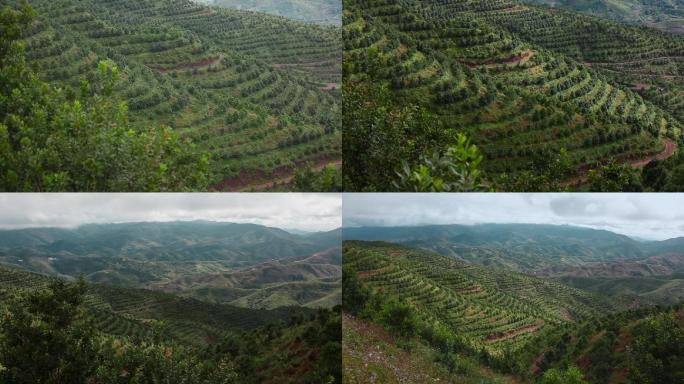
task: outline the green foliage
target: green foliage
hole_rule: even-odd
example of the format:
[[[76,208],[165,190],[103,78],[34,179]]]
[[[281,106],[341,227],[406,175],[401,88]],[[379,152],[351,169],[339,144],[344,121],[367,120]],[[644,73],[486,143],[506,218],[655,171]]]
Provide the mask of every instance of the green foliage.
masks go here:
[[[541,384],[588,384],[583,378],[583,376],[581,372],[578,368],[573,366],[567,369],[568,370],[551,369],[545,372],[541,380]]]
[[[472,145],[464,134],[456,134],[456,144],[450,146],[444,144],[453,142],[449,131],[444,128],[441,122],[425,109],[415,105],[404,107],[396,105],[391,99],[391,95],[387,86],[376,84],[372,76],[366,83],[345,83],[343,102],[345,131],[343,146],[345,157],[353,160],[344,162],[343,169],[346,190],[359,191],[363,190],[374,191],[398,190],[402,191],[471,191],[484,189],[482,175],[478,168],[483,159],[476,146]],[[435,151],[430,159],[424,154]]]
[[[370,296],[370,292],[363,286],[357,277],[356,272],[351,266],[346,266],[343,268],[342,281],[342,304],[345,311],[346,312],[356,315],[363,309]]]
[[[324,166],[320,171],[315,170],[311,164],[309,164],[303,169],[297,170],[293,180],[294,188],[296,191],[307,192],[343,192],[341,169],[330,166]]]
[[[382,323],[386,325],[389,331],[393,334],[409,338],[415,335],[417,330],[417,320],[416,315],[409,304],[400,301],[394,298],[391,298],[384,303],[378,316]]]
[[[141,384],[166,383],[211,384],[258,383],[271,379],[284,383],[341,383],[340,348],[341,330],[340,309],[302,312],[291,308],[281,312],[280,321],[268,317],[275,312],[257,311],[262,325],[240,332],[239,328],[251,321],[237,313],[206,316],[207,311],[219,312],[210,304],[179,299],[170,303],[168,295],[155,302],[153,296],[165,296],[147,291],[117,290],[111,287],[88,286],[81,280],[77,285],[55,280],[46,285],[45,277],[21,273],[14,282],[7,274],[0,275],[0,296],[5,297],[8,292],[16,292],[18,298],[5,308],[0,333],[0,381],[10,383],[132,383]],[[102,313],[102,307],[115,308],[123,305],[135,306],[145,321],[141,325],[133,311],[124,316],[111,312]],[[178,337],[178,324],[182,330],[197,333],[191,341]],[[221,327],[222,333],[200,336],[202,329],[206,330],[212,326]],[[273,351],[284,351],[274,359]],[[119,322],[124,322],[122,330],[117,330]],[[95,309],[91,302],[101,303]],[[291,369],[300,373],[293,376]],[[224,332],[233,327],[233,332]],[[115,293],[115,298],[107,297]]]
[[[407,161],[403,160],[401,171],[397,172],[399,179],[393,183],[397,190],[417,192],[463,192],[486,191],[487,187],[483,183],[483,176],[478,168],[483,159],[477,147],[471,144],[469,139],[464,134],[458,134],[456,144],[448,148],[446,152],[442,155],[436,152],[431,157],[421,156],[418,167],[412,169]]]
[[[611,159],[611,162],[597,170],[590,171],[588,175],[588,187],[591,192],[641,192],[643,188],[639,179],[637,172],[628,165],[620,164]]]
[[[0,51],[0,76],[3,85],[0,91],[0,179],[0,190],[9,191],[152,191],[205,189],[208,183],[207,158],[197,154],[193,146],[181,139],[168,128],[151,128],[145,131],[137,131],[127,124],[126,103],[117,103],[111,94],[119,71],[110,60],[99,63],[99,79],[92,83],[83,80],[79,91],[56,88],[40,80],[25,62],[22,45],[17,41],[20,25],[25,25],[33,14],[25,3],[22,12],[5,7],[0,15],[3,33]]]
[[[502,175],[498,181],[499,188],[505,191],[514,192],[561,192],[568,189],[562,185],[562,181],[571,175],[571,165],[568,153],[565,149],[561,149],[557,154],[549,150],[544,150],[532,160],[528,171],[523,171],[515,175],[507,174]]]
[[[92,328],[85,318],[82,306],[82,296],[85,291],[85,284],[82,279],[78,284],[68,285],[62,282],[55,282],[46,290],[36,291],[25,298],[9,305],[10,310],[5,313],[0,328],[0,363],[4,368],[0,373],[0,381],[9,383],[30,384],[84,383],[93,373],[96,368],[96,349]]]
[[[388,190],[387,183],[395,181],[382,172],[408,162],[400,171],[410,190],[441,190],[440,181],[423,161],[436,153],[443,156],[453,137],[460,133],[470,138],[484,157],[479,169],[490,179],[489,184],[502,191],[560,191],[586,188],[586,171],[615,157],[641,163],[659,151],[658,158],[670,156],[672,139],[679,137],[684,126],[679,102],[682,89],[678,76],[682,70],[681,61],[675,59],[684,47],[682,41],[644,28],[637,29],[573,13],[523,5],[511,0],[460,1],[408,0],[402,2],[349,0],[345,3],[344,44],[344,122],[345,134],[344,153],[349,160],[345,162],[345,187],[349,190]],[[408,119],[406,110],[417,110],[430,115],[432,129],[421,130],[418,115]],[[431,142],[430,135],[441,130],[445,137]],[[632,183],[623,186],[629,191],[636,187]]]
[[[682,311],[665,313],[648,319],[639,323],[633,330],[629,349],[630,379],[634,382],[649,384],[661,383],[665,384],[682,382],[684,378],[684,324],[682,320]]]

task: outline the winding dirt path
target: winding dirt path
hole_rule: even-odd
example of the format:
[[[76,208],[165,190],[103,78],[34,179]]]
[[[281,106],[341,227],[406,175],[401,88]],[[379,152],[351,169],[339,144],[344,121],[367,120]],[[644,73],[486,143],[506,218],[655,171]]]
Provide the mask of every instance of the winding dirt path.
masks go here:
[[[635,169],[641,169],[653,161],[658,160],[664,160],[674,155],[677,149],[677,145],[669,138],[664,138],[663,143],[665,147],[659,154],[652,155],[640,160],[623,161],[623,163],[629,162],[630,166]],[[589,168],[581,171],[578,175],[562,183],[563,186],[577,187],[587,182],[587,175]]]
[[[664,160],[672,156],[675,152],[677,147],[675,143],[671,140],[667,138],[663,138],[663,142],[665,146],[664,150],[658,154],[629,164],[636,169],[644,167],[650,163],[655,160]]]

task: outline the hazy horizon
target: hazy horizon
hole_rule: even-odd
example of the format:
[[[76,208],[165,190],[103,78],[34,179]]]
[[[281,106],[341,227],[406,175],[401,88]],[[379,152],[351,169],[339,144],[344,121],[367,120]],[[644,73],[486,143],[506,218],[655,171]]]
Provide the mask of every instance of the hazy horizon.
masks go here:
[[[371,226],[382,227],[398,226],[409,227],[432,225],[524,224],[565,225],[610,231],[639,240],[664,240],[684,236],[684,196],[673,194],[602,194],[520,193],[428,194],[343,194],[343,228]]]
[[[254,224],[277,228],[312,232],[333,230],[341,227],[341,196],[336,194],[266,193],[215,194],[192,193],[174,194],[117,194],[100,193],[92,194],[0,194],[0,209],[4,212],[0,219],[0,230],[9,230],[33,228],[76,228],[83,225],[94,224],[155,223],[186,221],[210,221],[221,223]]]

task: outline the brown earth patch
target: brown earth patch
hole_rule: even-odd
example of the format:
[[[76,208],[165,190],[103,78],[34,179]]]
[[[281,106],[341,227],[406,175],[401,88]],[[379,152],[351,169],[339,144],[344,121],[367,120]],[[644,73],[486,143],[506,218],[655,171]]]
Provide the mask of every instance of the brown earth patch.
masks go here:
[[[544,325],[544,321],[540,319],[537,323],[528,325],[512,330],[505,332],[496,332],[486,337],[485,341],[487,344],[491,344],[497,342],[506,340],[512,338],[521,334],[527,333],[534,332],[538,330]]]
[[[309,161],[300,161],[294,166],[282,166],[270,173],[258,170],[254,171],[241,171],[237,177],[225,179],[219,183],[209,186],[211,190],[228,192],[247,191],[253,190],[258,191],[268,190],[280,185],[286,185],[292,182],[296,169],[305,165]],[[342,165],[342,160],[334,158],[336,156],[325,156],[313,161],[315,170],[321,170],[327,166],[331,166],[338,167]]]

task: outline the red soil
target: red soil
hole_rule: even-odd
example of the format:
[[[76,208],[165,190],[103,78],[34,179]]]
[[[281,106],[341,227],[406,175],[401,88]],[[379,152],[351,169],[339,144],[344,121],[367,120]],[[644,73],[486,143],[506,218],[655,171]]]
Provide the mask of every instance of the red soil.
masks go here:
[[[541,328],[544,324],[543,320],[533,324],[529,325],[505,332],[496,332],[490,335],[486,338],[485,342],[489,344],[509,339],[518,335],[531,332],[534,332]]]
[[[288,166],[283,166],[278,168],[270,174],[263,171],[241,171],[238,177],[226,179],[219,183],[210,187],[212,190],[230,192],[255,190],[256,191],[262,191],[272,188],[277,185],[281,185],[290,183],[294,177],[297,168],[305,165],[307,161],[297,162],[296,167]],[[332,156],[325,156],[314,161],[314,169],[320,170],[330,165],[337,167],[342,166],[342,160],[336,159]]]
[[[654,156],[649,157],[635,162],[632,162],[631,165],[634,168],[643,168],[651,162],[655,160],[664,160],[672,156],[676,149],[676,144],[669,139],[665,138],[663,141],[665,146],[664,150],[660,153]]]

